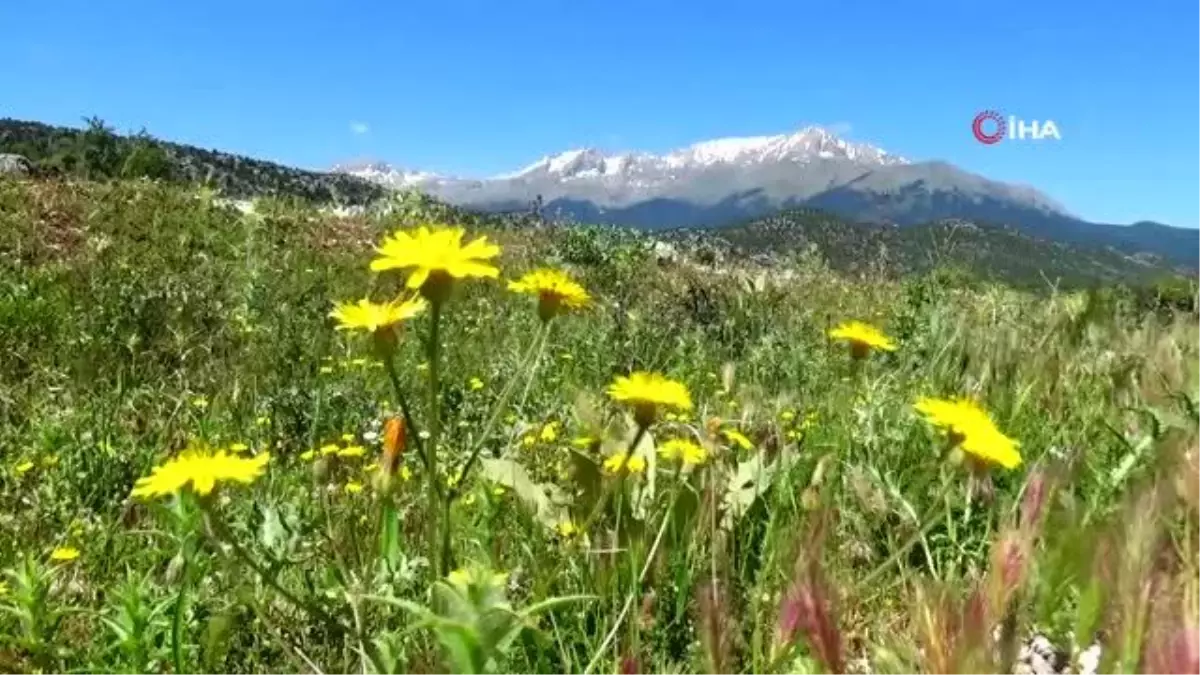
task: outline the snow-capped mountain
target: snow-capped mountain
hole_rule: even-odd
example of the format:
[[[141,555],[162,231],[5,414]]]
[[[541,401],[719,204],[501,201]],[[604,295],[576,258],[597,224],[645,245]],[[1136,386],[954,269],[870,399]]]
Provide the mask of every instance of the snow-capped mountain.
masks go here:
[[[992,181],[941,162],[913,162],[869,144],[846,141],[824,128],[809,126],[789,134],[707,140],[662,154],[643,152],[607,153],[595,148],[574,149],[544,157],[514,172],[486,178],[464,178],[395,169],[384,163],[349,165],[334,168],[390,187],[419,189],[454,204],[487,210],[525,210],[538,201],[546,212],[584,220],[650,228],[713,225],[799,206],[816,206],[850,217],[906,224],[941,217],[1031,219],[1070,217],[1058,203],[1032,188]]]

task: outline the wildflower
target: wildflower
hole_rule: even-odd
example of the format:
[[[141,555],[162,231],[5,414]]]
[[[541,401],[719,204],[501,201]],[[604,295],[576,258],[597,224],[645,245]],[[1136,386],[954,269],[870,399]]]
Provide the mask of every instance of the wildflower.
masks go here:
[[[608,389],[609,396],[616,401],[633,404],[635,421],[641,426],[646,427],[655,421],[660,407],[669,407],[682,410],[690,410],[692,406],[691,397],[685,385],[668,379],[658,373],[650,373],[639,371],[627,376],[618,376]]]
[[[333,374],[333,368],[329,366],[323,366],[319,368],[319,373],[323,375]]]
[[[68,562],[77,559],[80,555],[80,551],[74,547],[68,546],[54,548],[50,555],[50,559],[54,561]]]
[[[544,321],[548,321],[552,318],[566,311],[581,309],[590,302],[590,297],[584,288],[561,271],[550,269],[539,269],[523,275],[518,281],[508,283],[508,290],[520,293],[536,294],[539,299],[538,309],[539,317]]]
[[[270,418],[266,416],[260,416],[256,418],[255,422],[257,426],[266,426],[270,424]]]
[[[784,422],[790,422],[794,420],[796,415],[794,411],[786,410],[780,413],[780,419]]]
[[[459,568],[449,573],[446,578],[449,583],[464,590],[471,585],[501,587],[507,584],[508,574],[503,572],[495,572],[479,567]]]
[[[557,522],[555,528],[559,535],[565,538],[569,538],[577,533],[578,529],[574,522],[567,520]]]
[[[411,480],[412,476],[412,471],[406,466],[402,466],[399,473],[403,481],[407,481]]]
[[[361,483],[354,481],[350,481],[345,484],[344,489],[346,493],[351,494],[356,494],[361,493],[363,489],[363,485]]]
[[[481,389],[485,386],[483,381],[477,377],[472,377],[469,381],[469,388],[473,391],[477,391]]]
[[[9,592],[9,587],[7,583],[3,581],[0,581],[0,598],[7,596]]]
[[[614,474],[621,472],[622,468],[626,473],[635,474],[644,472],[647,464],[645,458],[639,456],[635,456],[630,453],[617,453],[607,458],[603,463],[603,468],[607,473]]]
[[[14,467],[17,474],[22,475],[33,469],[35,465],[32,461],[27,460],[18,464]]]
[[[355,303],[339,303],[329,315],[338,321],[337,330],[349,330],[360,329],[374,332],[388,328],[419,315],[427,306],[423,299],[415,298],[402,302],[395,300],[385,303],[376,303],[364,298]]]
[[[806,414],[800,426],[801,431],[805,431],[815,426],[818,416],[817,412],[811,412]]]
[[[230,445],[230,452],[239,453],[244,452],[249,449],[248,445],[242,442],[236,442]]]
[[[337,451],[337,456],[343,458],[356,458],[364,456],[366,451],[364,447],[359,445],[354,445],[352,446],[348,446]]]
[[[986,411],[972,400],[963,398],[950,400],[946,399],[922,398],[913,406],[933,426],[947,430],[952,444],[959,447],[974,459],[998,464],[1007,469],[1011,469],[1020,465],[1019,443],[1003,434],[996,426]]]
[[[501,247],[487,242],[487,236],[482,236],[463,245],[462,240],[466,232],[462,228],[421,226],[415,232],[397,231],[386,238],[377,250],[378,257],[369,264],[372,271],[413,269],[405,282],[409,289],[419,289],[424,297],[436,303],[447,299],[454,279],[473,277],[498,278],[499,270],[487,261],[499,255]]]
[[[191,401],[191,405],[199,410],[203,410],[207,408],[209,404],[208,400],[204,397],[196,397]]]
[[[270,453],[263,453],[251,458],[243,458],[220,451],[213,452],[205,448],[192,447],[177,457],[154,468],[151,475],[137,480],[131,496],[140,497],[149,497],[172,494],[182,489],[190,483],[194,491],[201,496],[209,494],[220,481],[234,481],[249,485],[260,476],[270,458]]]
[[[57,466],[59,463],[59,457],[56,455],[48,455],[42,459],[43,466],[47,468]]]
[[[360,368],[366,366],[368,363],[367,359],[363,358],[355,358],[350,361],[350,365],[354,367],[358,367]]]
[[[739,430],[731,428],[721,429],[721,434],[730,442],[736,445],[743,450],[749,450],[753,448],[753,443],[743,434]]]
[[[300,454],[299,458],[304,461],[310,461],[314,459],[316,455],[316,451],[312,450],[308,450]]]
[[[521,443],[523,447],[527,448],[531,448],[536,445],[537,439],[533,434],[527,434],[522,437]]]
[[[341,435],[342,442],[347,443],[351,443],[356,440],[355,434],[346,433]]]
[[[658,453],[666,460],[680,459],[685,465],[701,465],[707,460],[707,451],[701,446],[689,440],[683,439],[672,439],[665,442],[657,448]]]
[[[558,422],[552,421],[544,425],[540,431],[539,438],[542,442],[551,443],[558,439]]]
[[[329,443],[324,445],[319,448],[319,454],[322,456],[328,456],[336,454],[340,449],[338,445],[331,443]]]
[[[831,339],[849,342],[852,356],[857,359],[865,357],[871,349],[877,349],[885,351],[896,351],[896,344],[876,327],[858,321],[848,321],[829,331],[828,335]]]

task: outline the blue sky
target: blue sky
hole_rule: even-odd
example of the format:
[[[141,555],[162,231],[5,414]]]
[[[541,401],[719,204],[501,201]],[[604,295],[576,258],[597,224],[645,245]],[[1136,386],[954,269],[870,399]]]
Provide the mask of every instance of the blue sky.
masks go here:
[[[866,141],[914,159],[943,159],[989,177],[1035,185],[1083,217],[1112,223],[1148,219],[1192,227],[1199,225],[1197,4],[1176,0],[1066,2],[932,1],[921,2],[572,0],[395,2],[315,1],[9,0],[0,3],[4,67],[0,69],[0,115],[74,125],[94,113],[122,130],[144,127],[159,137],[315,168],[365,156],[407,167],[478,177],[516,169],[544,155],[580,146],[661,151],[713,137],[783,133],[811,123],[833,126],[851,140]],[[969,133],[974,114],[989,107],[1027,120],[1053,119],[1063,140],[982,146]]]

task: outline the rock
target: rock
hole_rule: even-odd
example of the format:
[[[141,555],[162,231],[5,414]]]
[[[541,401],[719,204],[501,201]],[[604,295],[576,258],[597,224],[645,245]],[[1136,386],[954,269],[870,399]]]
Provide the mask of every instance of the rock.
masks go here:
[[[1078,671],[1079,675],[1095,675],[1098,671],[1102,650],[1100,644],[1096,643],[1079,653],[1077,660]]]
[[[11,175],[24,176],[29,174],[32,170],[32,166],[28,159],[21,155],[16,154],[0,153],[0,175]]]

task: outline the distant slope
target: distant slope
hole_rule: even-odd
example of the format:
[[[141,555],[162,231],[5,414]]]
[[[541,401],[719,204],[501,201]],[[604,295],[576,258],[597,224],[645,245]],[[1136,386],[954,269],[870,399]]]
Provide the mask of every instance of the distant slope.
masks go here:
[[[1108,283],[1142,284],[1176,274],[1171,265],[1152,255],[1130,256],[1114,250],[1082,247],[1030,237],[1014,229],[953,220],[901,227],[843,220],[835,215],[813,209],[796,209],[729,227],[702,230],[674,230],[658,235],[686,246],[715,246],[736,257],[751,256],[777,257],[814,247],[835,269],[856,274],[878,268],[893,274],[922,273],[938,267],[954,267],[967,270],[975,277],[1023,286],[1043,286],[1056,282],[1067,288]]]
[[[91,128],[81,129],[3,118],[0,122],[0,153],[13,153],[25,156],[42,172],[81,175],[94,178],[135,177],[145,175],[183,183],[205,183],[232,199],[248,199],[259,196],[292,196],[323,203],[346,204],[364,204],[384,196],[388,190],[374,183],[342,173],[330,173],[302,170],[267,161],[155,139],[148,136],[122,136],[114,134],[94,120]]]

